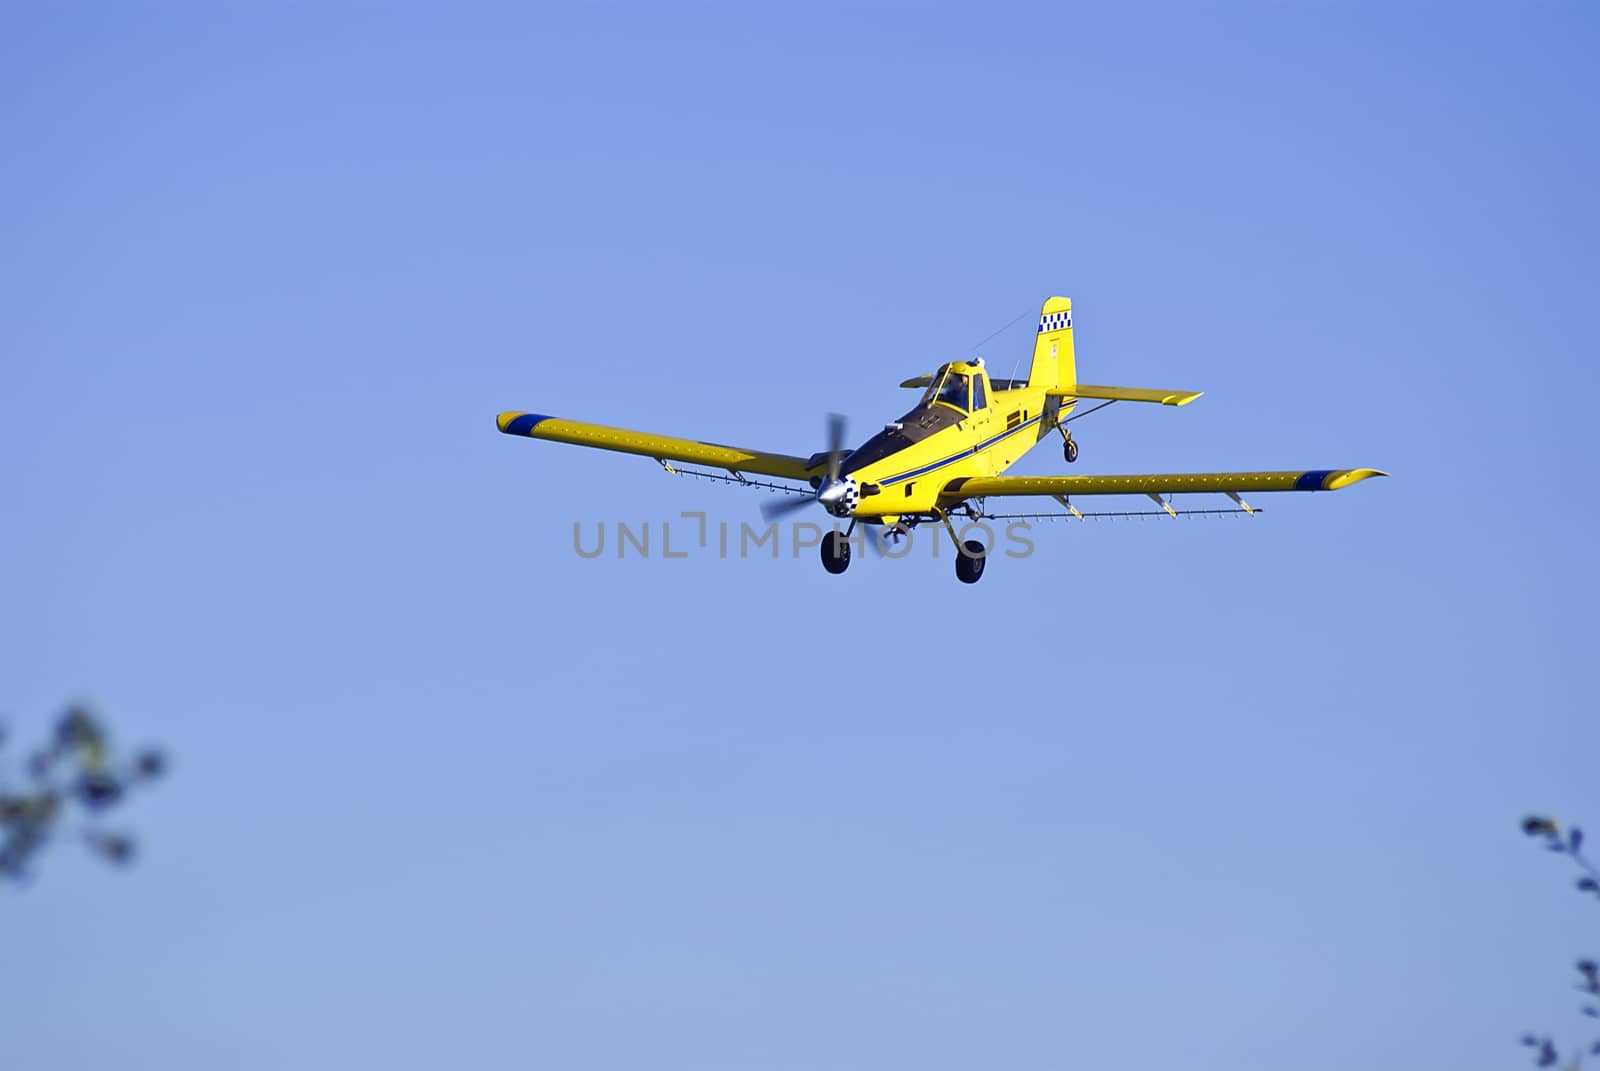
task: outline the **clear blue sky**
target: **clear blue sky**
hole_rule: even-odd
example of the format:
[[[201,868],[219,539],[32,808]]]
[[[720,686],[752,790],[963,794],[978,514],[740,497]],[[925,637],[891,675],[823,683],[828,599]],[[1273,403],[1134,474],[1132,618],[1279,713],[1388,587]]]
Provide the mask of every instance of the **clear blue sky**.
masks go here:
[[[175,776],[128,811],[146,855],[123,874],[62,848],[27,892],[0,889],[0,1036],[15,1068],[545,1067],[611,1069],[1517,1067],[1521,1029],[1578,1026],[1569,962],[1600,947],[1594,911],[1514,827],[1529,809],[1600,823],[1593,679],[1598,166],[1597,15],[1584,4],[785,8],[9,4],[0,9],[0,705],[18,737],[38,737],[66,699],[91,698],[127,739],[168,745]],[[908,403],[895,383],[953,357],[1053,292],[1071,295],[1085,380],[1207,391],[1188,409],[1120,406],[1080,424],[1080,472],[1376,465],[1396,475],[1333,495],[1271,498],[1260,520],[1047,527],[1031,561],[996,560],[976,588],[956,584],[947,561],[864,562],[836,579],[814,561],[579,560],[572,521],[754,520],[757,495],[670,478],[648,461],[498,436],[493,414],[523,408],[801,454],[820,449],[824,413],[844,411],[862,438]],[[1021,471],[1062,468],[1047,445]]]

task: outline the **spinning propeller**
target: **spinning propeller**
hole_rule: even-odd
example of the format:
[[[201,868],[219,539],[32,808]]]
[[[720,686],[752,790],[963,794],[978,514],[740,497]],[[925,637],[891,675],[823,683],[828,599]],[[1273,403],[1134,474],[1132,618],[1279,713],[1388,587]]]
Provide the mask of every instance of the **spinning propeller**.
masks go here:
[[[830,513],[834,513],[834,507],[842,502],[847,492],[847,486],[840,476],[842,461],[849,451],[844,449],[845,419],[841,414],[830,414],[827,420],[828,447],[826,473],[812,497],[798,495],[761,504],[761,513],[767,521],[793,512],[814,502],[819,503]]]

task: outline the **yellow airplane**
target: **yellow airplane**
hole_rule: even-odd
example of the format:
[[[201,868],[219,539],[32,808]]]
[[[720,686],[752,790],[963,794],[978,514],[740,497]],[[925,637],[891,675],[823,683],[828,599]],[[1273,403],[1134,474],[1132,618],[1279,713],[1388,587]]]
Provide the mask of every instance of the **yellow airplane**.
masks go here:
[[[806,457],[757,451],[521,412],[501,412],[496,423],[503,433],[653,457],[671,473],[675,462],[708,465],[721,472],[682,470],[689,474],[791,493],[792,497],[763,512],[769,517],[814,503],[850,526],[841,533],[836,524],[820,544],[822,564],[830,574],[844,573],[851,559],[850,538],[858,523],[889,526],[899,533],[925,522],[941,522],[956,545],[956,573],[961,582],[974,583],[982,576],[988,550],[978,540],[961,541],[951,517],[977,520],[1048,514],[988,514],[986,499],[1009,496],[1050,496],[1074,518],[1090,517],[1071,503],[1072,496],[1147,495],[1170,516],[1202,512],[1258,512],[1243,501],[1242,493],[1337,490],[1384,472],[1368,468],[1327,470],[1087,476],[1003,476],[1003,472],[1054,431],[1061,433],[1065,461],[1076,462],[1079,448],[1065,424],[1118,401],[1184,406],[1200,396],[1200,392],[1087,385],[1076,380],[1071,300],[1052,296],[1042,307],[1031,365],[1026,380],[990,379],[982,359],[944,364],[934,374],[905,380],[901,387],[926,389],[915,407],[853,450],[846,450],[843,418],[830,417],[828,450]],[[1236,504],[1229,510],[1177,510],[1165,496],[1197,492],[1226,494]],[[807,488],[750,479],[750,474],[796,482]],[[1069,416],[1081,400],[1100,403],[1076,417]]]

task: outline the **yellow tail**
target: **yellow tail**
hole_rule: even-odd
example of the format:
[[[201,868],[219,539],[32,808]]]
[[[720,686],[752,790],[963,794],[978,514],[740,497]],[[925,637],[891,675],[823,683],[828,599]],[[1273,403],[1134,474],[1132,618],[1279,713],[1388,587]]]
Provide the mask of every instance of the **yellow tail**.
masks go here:
[[[1060,389],[1075,387],[1076,377],[1072,322],[1071,299],[1063,297],[1051,297],[1043,304],[1028,382],[1030,388]]]

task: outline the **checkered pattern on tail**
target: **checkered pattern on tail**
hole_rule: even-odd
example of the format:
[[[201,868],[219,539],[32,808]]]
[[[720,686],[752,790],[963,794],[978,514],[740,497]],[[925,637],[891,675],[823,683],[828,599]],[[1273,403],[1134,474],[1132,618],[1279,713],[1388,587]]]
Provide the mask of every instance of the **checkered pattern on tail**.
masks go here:
[[[1041,316],[1038,331],[1040,333],[1071,328],[1071,309],[1063,311],[1045,314]]]

